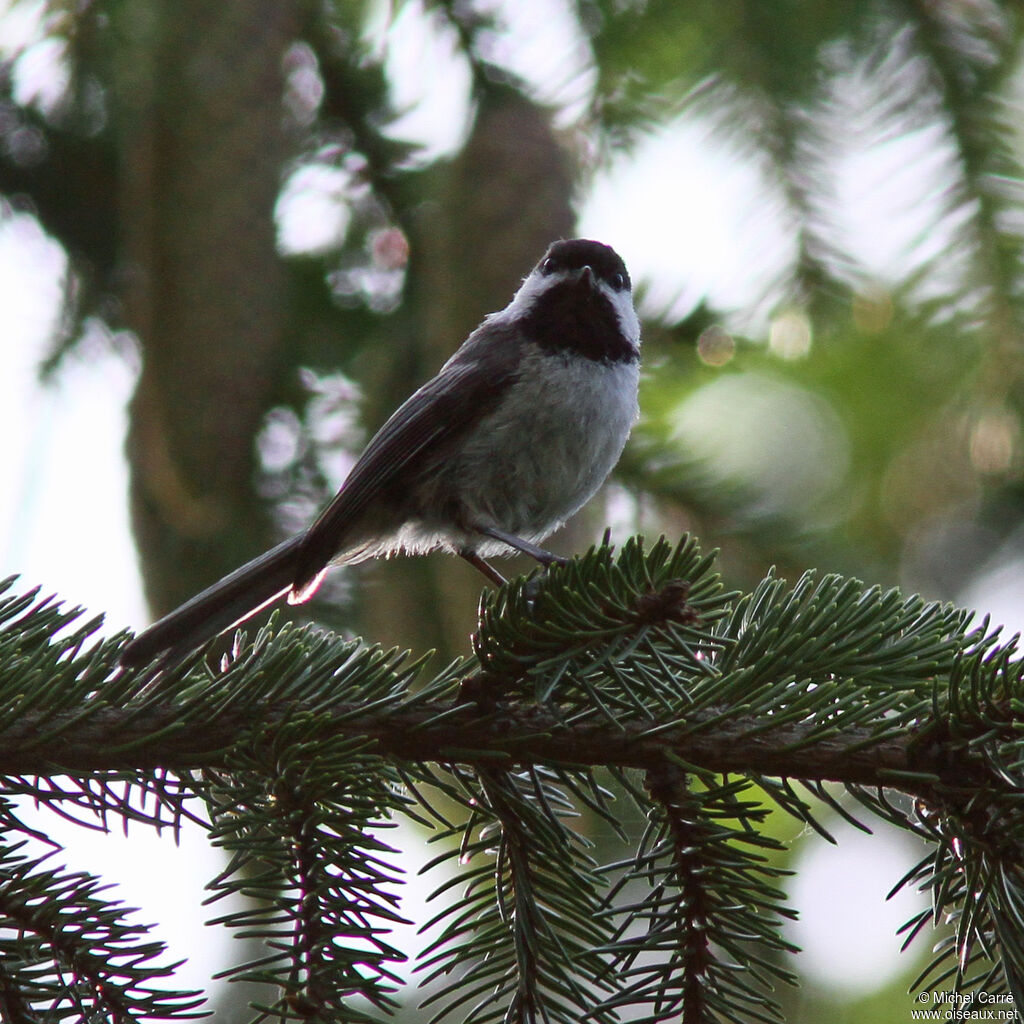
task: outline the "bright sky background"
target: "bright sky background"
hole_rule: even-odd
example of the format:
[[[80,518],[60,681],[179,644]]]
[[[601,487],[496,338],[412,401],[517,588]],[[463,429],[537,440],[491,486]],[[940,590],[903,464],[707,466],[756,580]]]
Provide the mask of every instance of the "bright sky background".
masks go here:
[[[0,221],[0,403],[6,432],[0,500],[0,576],[19,571],[25,587],[38,585],[94,612],[106,611],[108,632],[147,622],[127,516],[124,430],[135,370],[113,354],[74,358],[49,387],[39,388],[35,376],[59,298],[63,254],[26,216]],[[685,310],[707,294],[718,307],[748,307],[785,263],[789,250],[784,217],[764,199],[757,171],[714,141],[705,125],[690,119],[656,134],[596,181],[581,210],[580,233],[606,240],[622,253],[635,279],[645,282],[649,309]],[[838,851],[808,842],[802,855],[807,868],[791,892],[804,916],[795,938],[808,949],[801,966],[823,983],[864,988],[885,982],[900,965],[895,930],[911,913],[909,906],[884,903],[884,894],[916,856],[899,838],[865,841],[846,833]],[[129,838],[74,835],[67,826],[47,823],[69,847],[69,863],[122,880],[126,903],[145,907],[141,919],[158,921],[175,958],[196,954],[186,982],[203,986],[216,964],[221,933],[196,938],[203,884],[216,870],[200,836],[188,836],[181,850],[134,827]],[[388,57],[397,100],[411,109],[399,126],[401,133],[424,142],[431,156],[458,146],[468,122],[465,68],[436,74],[451,62],[452,41],[430,35],[413,4],[390,26],[383,7],[371,30]],[[838,163],[837,182],[849,217],[844,229],[862,260],[884,278],[910,246],[924,208],[911,222],[893,215],[900,205],[892,168],[916,163],[920,173],[935,174],[945,157],[933,138],[896,139],[886,153],[851,153]],[[535,83],[542,98],[562,105],[568,120],[591,85],[571,21],[545,0],[501,3],[514,28],[497,55]],[[1020,571],[1004,576],[997,611],[1001,621],[1023,624]],[[322,210],[298,204],[281,230],[301,241],[305,224],[322,222]],[[24,14],[0,23],[0,48],[26,32]],[[42,52],[33,58],[41,80],[55,73]],[[851,894],[850,906],[836,907],[836,892]],[[908,152],[930,154],[930,161],[908,161]],[[423,855],[419,839],[410,845]]]

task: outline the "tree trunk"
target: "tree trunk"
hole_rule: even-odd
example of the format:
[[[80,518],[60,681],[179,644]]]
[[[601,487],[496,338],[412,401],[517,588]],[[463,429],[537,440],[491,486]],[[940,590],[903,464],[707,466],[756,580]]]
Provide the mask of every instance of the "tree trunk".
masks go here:
[[[254,498],[255,438],[275,390],[283,325],[282,273],[275,247],[274,207],[287,148],[282,105],[282,57],[294,30],[293,4],[287,0],[235,0],[227,4],[214,0],[135,1],[124,10],[123,38],[129,41],[118,78],[122,94],[124,289],[126,318],[141,343],[142,369],[132,407],[128,452],[131,468],[133,519],[147,598],[154,614],[164,613],[261,550],[269,541],[266,517]]]

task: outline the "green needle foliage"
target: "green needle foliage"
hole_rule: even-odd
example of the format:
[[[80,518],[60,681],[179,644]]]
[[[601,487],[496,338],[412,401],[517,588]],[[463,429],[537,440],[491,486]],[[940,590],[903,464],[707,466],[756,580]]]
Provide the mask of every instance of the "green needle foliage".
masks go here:
[[[775,988],[794,980],[781,845],[767,819],[780,811],[822,832],[819,807],[887,821],[926,840],[928,855],[896,885],[929,890],[932,907],[905,925],[906,943],[931,937],[935,952],[917,987],[1024,997],[1024,731],[1018,646],[959,610],[834,576],[805,575],[792,586],[770,575],[749,594],[727,593],[692,538],[677,543],[629,541],[618,553],[605,544],[565,566],[517,581],[483,598],[471,656],[431,674],[426,663],[309,628],[267,627],[215,666],[199,656],[171,669],[120,672],[115,659],[124,638],[92,641],[99,620],[77,626],[77,613],[5,585],[0,608],[0,765],[5,793],[0,871],[0,995],[4,1020],[128,1020],[196,1013],[194,995],[153,987],[171,968],[155,967],[161,948],[124,913],[99,899],[95,878],[52,871],[22,848],[39,837],[19,822],[12,800],[25,794],[87,825],[129,818],[141,826],[176,829],[184,816],[203,821],[229,860],[211,886],[210,903],[241,893],[249,902],[215,920],[261,948],[223,974],[271,986],[254,1019],[363,1022],[383,1020],[406,998],[399,963],[412,955],[425,1022],[451,1022],[780,1021]],[[440,849],[423,871],[436,879],[420,952],[398,948],[390,932],[402,919],[404,878],[382,830],[404,818]],[[593,841],[597,831],[616,838],[622,856]]]
[[[65,871],[46,866],[54,851],[36,858],[27,856],[24,829],[14,818],[8,801],[4,801],[3,815],[7,822],[0,832],[0,1018],[6,1022],[168,1020],[195,1019],[204,1000],[201,993],[160,988],[181,964],[161,962],[165,946],[147,936],[148,929],[132,922],[126,910],[102,895],[111,886],[86,873]]]
[[[576,813],[567,785],[562,785],[558,774],[535,768],[514,774],[486,768],[471,775],[454,768],[448,778],[433,774],[434,787],[463,806],[460,824],[448,824],[437,836],[438,841],[456,840],[430,867],[457,859],[460,868],[456,877],[433,892],[432,900],[449,903],[426,927],[444,926],[422,954],[420,969],[428,971],[425,984],[454,976],[426,1001],[441,1008],[431,1021],[463,1019],[469,1024],[509,1020],[579,1020],[612,989],[600,948],[609,936],[607,925],[597,915],[601,885],[583,838],[568,825]],[[594,1019],[611,1022],[617,1018],[598,1007]]]
[[[645,797],[637,797],[647,808],[649,822],[633,859],[606,868],[618,877],[606,898],[608,912],[619,924],[607,951],[620,985],[612,1002],[614,1006],[647,1008],[650,1012],[629,1019],[646,1021],[739,1019],[777,1021],[780,1014],[768,995],[774,978],[793,983],[796,979],[773,955],[797,950],[778,935],[781,919],[795,914],[780,904],[785,897],[771,882],[785,871],[770,865],[763,851],[781,850],[779,843],[757,830],[768,813],[763,803],[750,797],[754,788],[746,778],[731,779],[678,763],[647,774]],[[631,888],[642,892],[632,903],[622,901]]]
[[[211,840],[231,853],[226,869],[210,883],[212,902],[236,892],[248,897],[246,908],[215,920],[230,927],[241,937],[262,939],[267,953],[257,961],[232,968],[228,976],[276,985],[282,992],[280,1004],[259,1008],[272,1017],[284,1014],[370,1022],[378,1017],[345,1006],[344,1000],[356,993],[384,1012],[395,1005],[391,993],[399,982],[387,966],[406,958],[383,938],[394,924],[403,920],[396,911],[399,874],[386,860],[396,852],[369,831],[396,803],[388,785],[390,772],[380,758],[362,755],[360,740],[325,741],[317,715],[300,714],[290,722],[265,733],[257,729],[248,745],[232,752],[225,771],[207,771],[202,792],[212,813]]]

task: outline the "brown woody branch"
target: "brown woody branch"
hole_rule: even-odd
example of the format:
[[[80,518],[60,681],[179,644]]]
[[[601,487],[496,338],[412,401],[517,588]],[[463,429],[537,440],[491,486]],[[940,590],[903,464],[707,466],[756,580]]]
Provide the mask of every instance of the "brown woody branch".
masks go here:
[[[376,754],[404,761],[580,765],[648,769],[664,764],[666,753],[709,770],[892,787],[920,793],[929,786],[901,783],[903,772],[947,774],[949,766],[911,734],[872,742],[868,729],[849,729],[841,738],[811,739],[808,725],[784,724],[756,732],[759,720],[733,715],[693,731],[692,723],[657,731],[635,722],[619,724],[596,718],[567,724],[554,708],[505,706],[483,713],[476,704],[411,704],[394,710],[362,712],[355,706],[338,701],[324,725],[341,738],[367,738]],[[153,704],[142,710],[104,707],[52,715],[40,713],[24,715],[0,732],[0,774],[21,775],[160,768],[178,770],[223,766],[228,749],[247,739],[254,727],[278,724],[302,711],[293,704],[244,708],[199,722],[184,722],[180,704]]]

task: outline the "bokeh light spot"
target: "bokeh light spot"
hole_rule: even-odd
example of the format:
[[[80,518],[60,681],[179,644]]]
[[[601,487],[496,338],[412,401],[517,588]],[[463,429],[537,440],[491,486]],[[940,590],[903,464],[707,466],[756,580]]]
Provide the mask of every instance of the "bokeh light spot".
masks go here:
[[[812,340],[812,331],[810,319],[802,310],[788,309],[777,316],[772,320],[769,331],[769,348],[777,355],[786,360],[793,360],[805,357],[810,351]]]
[[[722,366],[729,362],[735,354],[735,341],[731,334],[720,326],[713,325],[702,332],[698,339],[697,350],[699,358],[707,365],[717,367]]]

